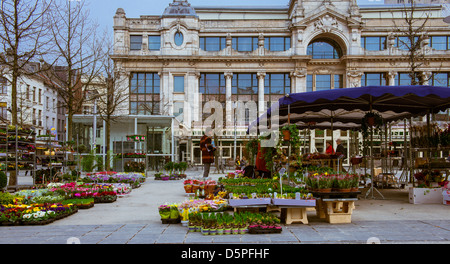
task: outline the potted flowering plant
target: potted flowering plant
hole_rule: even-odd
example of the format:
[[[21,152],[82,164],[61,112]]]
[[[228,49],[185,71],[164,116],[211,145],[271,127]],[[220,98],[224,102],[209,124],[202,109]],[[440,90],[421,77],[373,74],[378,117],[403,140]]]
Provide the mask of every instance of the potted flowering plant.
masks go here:
[[[158,207],[159,213],[161,217],[161,219],[169,219],[169,218],[171,214],[171,207],[169,205],[163,204],[165,205],[161,205]]]
[[[347,174],[348,175],[340,175],[336,176],[336,178],[337,188],[342,192],[350,192],[351,190],[352,185],[353,181],[353,177]]]
[[[318,176],[318,188],[319,192],[331,192],[332,187],[333,185],[334,179],[335,178],[330,175],[325,174]]]

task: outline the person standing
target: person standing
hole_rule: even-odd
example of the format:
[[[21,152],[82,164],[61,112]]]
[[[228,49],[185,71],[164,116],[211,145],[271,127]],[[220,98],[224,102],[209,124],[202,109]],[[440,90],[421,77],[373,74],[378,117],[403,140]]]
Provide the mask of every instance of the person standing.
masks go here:
[[[204,170],[203,177],[206,178],[209,176],[210,166],[212,165],[210,164],[214,162],[214,152],[216,148],[212,145],[212,137],[211,139],[212,129],[208,127],[205,132],[200,141],[200,148],[202,152],[202,162],[204,165]]]
[[[344,146],[342,144],[341,139],[337,139],[336,141],[337,145],[336,150],[336,154],[340,154],[344,155],[344,158],[346,158],[346,152]]]
[[[325,153],[330,155],[335,154],[334,150],[331,144],[331,142],[327,141],[326,144],[326,149]]]

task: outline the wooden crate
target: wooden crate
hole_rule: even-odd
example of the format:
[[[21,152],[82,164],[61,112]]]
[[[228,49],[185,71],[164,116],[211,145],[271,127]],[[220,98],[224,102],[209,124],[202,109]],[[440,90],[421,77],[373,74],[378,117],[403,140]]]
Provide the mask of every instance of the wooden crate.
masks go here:
[[[305,207],[294,207],[290,208],[282,208],[281,217],[284,220],[285,224],[289,225],[293,223],[299,223],[308,224],[307,212],[307,208]]]
[[[354,205],[354,200],[346,199],[339,199],[335,200],[331,199],[324,199],[323,202],[326,209],[325,214],[327,222],[328,222],[332,224],[345,223],[351,223],[351,216],[353,211]]]

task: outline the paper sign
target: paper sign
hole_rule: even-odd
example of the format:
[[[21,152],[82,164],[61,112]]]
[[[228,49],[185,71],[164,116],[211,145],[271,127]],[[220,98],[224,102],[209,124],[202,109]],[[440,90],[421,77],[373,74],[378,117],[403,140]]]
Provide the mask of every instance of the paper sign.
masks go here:
[[[295,193],[295,198],[296,200],[300,200],[300,193],[298,192]]]

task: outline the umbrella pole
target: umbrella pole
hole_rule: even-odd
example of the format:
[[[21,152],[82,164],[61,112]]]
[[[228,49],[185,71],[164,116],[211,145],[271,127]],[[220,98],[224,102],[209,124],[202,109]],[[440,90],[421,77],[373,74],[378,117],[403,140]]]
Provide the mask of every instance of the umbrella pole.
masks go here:
[[[371,171],[371,186],[367,192],[366,195],[366,200],[370,192],[372,195],[371,199],[375,199],[374,194],[374,189],[384,200],[384,196],[374,187],[374,168],[373,149],[373,128],[371,128],[370,139],[370,147]]]

